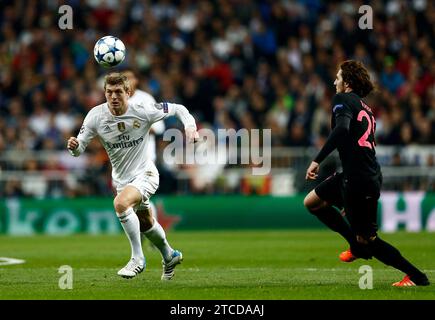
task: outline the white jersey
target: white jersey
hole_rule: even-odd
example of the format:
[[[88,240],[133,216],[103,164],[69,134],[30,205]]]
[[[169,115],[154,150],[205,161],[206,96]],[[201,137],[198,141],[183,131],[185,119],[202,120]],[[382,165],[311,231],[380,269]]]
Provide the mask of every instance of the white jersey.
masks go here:
[[[163,134],[165,129],[165,125],[163,121],[159,121],[153,124],[152,124],[151,128],[153,132],[150,132],[149,136],[148,145],[148,153],[151,160],[154,161],[156,160],[156,139],[153,133],[154,132],[157,134]],[[129,102],[134,103],[139,103],[143,102],[148,103],[157,103],[153,96],[142,90],[136,89],[134,95],[129,98]]]
[[[77,138],[79,142],[79,147],[75,150],[69,152],[74,156],[78,156],[84,151],[91,139],[97,136],[107,152],[112,165],[112,176],[113,182],[116,187],[124,186],[133,180],[137,175],[142,173],[149,164],[151,160],[149,156],[148,149],[149,131],[152,124],[165,118],[168,116],[175,115],[182,121],[185,127],[196,127],[195,121],[184,106],[178,104],[166,103],[134,103],[128,102],[128,106],[127,110],[123,115],[117,116],[113,115],[110,111],[107,103],[99,105],[91,109],[86,116]]]

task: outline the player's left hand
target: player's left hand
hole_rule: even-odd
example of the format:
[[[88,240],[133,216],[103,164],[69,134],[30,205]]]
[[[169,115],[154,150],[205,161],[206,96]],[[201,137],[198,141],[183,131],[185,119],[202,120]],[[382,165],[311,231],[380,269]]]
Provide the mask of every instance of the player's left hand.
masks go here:
[[[314,161],[313,160],[307,170],[306,175],[306,180],[313,180],[317,179],[319,170],[319,164],[316,162]]]
[[[198,141],[199,141],[199,135],[195,128],[191,127],[185,128],[186,138],[188,142],[189,143],[194,143]]]

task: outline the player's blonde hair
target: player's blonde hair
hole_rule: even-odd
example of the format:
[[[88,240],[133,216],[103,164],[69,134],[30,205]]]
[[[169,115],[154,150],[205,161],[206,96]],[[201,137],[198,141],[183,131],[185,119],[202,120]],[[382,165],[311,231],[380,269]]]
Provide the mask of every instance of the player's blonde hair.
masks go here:
[[[104,90],[106,90],[106,86],[107,84],[112,85],[122,85],[124,89],[126,92],[130,92],[131,87],[128,78],[123,74],[119,72],[114,72],[107,74],[105,77],[104,86]]]

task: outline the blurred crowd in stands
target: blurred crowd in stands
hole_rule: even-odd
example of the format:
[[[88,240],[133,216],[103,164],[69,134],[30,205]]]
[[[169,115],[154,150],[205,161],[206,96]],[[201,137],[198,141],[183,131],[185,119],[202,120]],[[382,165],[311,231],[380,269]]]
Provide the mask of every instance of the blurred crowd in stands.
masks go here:
[[[76,136],[85,114],[94,106],[105,101],[100,82],[108,70],[98,66],[93,57],[93,46],[101,36],[114,35],[122,39],[128,49],[124,65],[134,69],[140,80],[140,88],[150,93],[159,101],[169,101],[183,104],[192,112],[201,128],[271,128],[273,147],[320,147],[329,133],[331,101],[334,91],[333,83],[339,62],[348,59],[357,59],[365,63],[377,85],[377,91],[366,98],[375,112],[377,127],[376,136],[378,145],[401,146],[435,144],[435,2],[430,0],[344,1],[299,0],[293,1],[278,0],[260,1],[238,0],[203,1],[187,0],[113,0],[29,1],[1,0],[0,6],[0,156],[8,152],[43,151],[64,151],[67,137]],[[0,163],[0,170],[54,171],[66,174],[72,169],[83,169],[82,180],[90,183],[72,183],[54,187],[52,193],[60,192],[70,196],[111,193],[109,161],[97,140],[88,147],[86,160],[78,160],[67,155],[43,161],[29,160],[18,165],[3,159]],[[58,9],[64,3],[73,8],[73,30],[60,30]],[[367,3],[373,8],[373,29],[360,30],[358,7]],[[158,160],[158,166],[162,175],[161,192],[174,191],[173,172]],[[3,180],[2,195],[26,194],[18,179]],[[168,128],[181,126],[175,119],[166,122]],[[165,143],[158,143],[160,153]]]

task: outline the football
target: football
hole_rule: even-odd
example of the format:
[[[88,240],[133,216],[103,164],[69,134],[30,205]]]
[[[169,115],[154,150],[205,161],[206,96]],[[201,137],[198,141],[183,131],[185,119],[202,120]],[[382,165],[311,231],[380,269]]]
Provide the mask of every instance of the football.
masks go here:
[[[125,59],[126,51],[124,43],[118,38],[113,36],[105,36],[97,41],[94,47],[94,56],[96,61],[102,66],[107,68],[116,66],[121,63]]]

